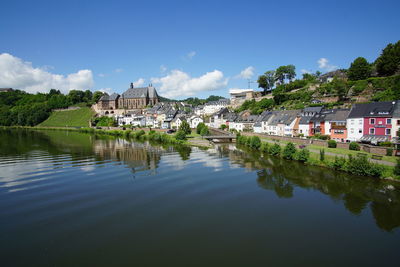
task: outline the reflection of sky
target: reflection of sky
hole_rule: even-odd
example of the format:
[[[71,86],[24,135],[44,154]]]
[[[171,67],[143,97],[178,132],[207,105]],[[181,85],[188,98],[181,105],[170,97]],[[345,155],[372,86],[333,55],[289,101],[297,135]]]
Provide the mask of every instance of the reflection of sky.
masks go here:
[[[211,168],[215,171],[221,171],[223,164],[224,159],[217,156],[217,151],[212,149],[205,151],[200,150],[196,148],[193,148],[191,153],[189,159],[185,161],[176,153],[170,154],[164,154],[162,157],[162,163],[167,164],[165,165],[170,166],[175,170],[182,170],[187,166],[191,164],[200,164],[205,167]]]

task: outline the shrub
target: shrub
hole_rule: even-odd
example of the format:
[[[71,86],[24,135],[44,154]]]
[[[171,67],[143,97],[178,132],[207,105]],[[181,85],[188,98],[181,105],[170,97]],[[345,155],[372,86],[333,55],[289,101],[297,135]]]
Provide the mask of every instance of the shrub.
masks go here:
[[[383,167],[377,164],[372,163],[368,161],[368,159],[366,155],[359,155],[353,158],[350,154],[349,156],[349,160],[348,160],[346,165],[346,169],[349,173],[362,176],[366,176],[379,177],[382,175],[383,171]]]
[[[191,134],[191,130],[190,126],[187,121],[183,121],[180,126],[179,129],[179,131],[184,131],[182,132],[186,135]]]
[[[223,124],[220,126],[220,129],[225,130],[227,127],[227,125]]]
[[[184,131],[180,130],[175,134],[176,141],[177,140],[186,140],[186,135]]]
[[[200,132],[201,137],[202,136],[206,136],[209,135],[209,130],[207,126],[206,126],[202,128]]]
[[[396,165],[395,165],[393,173],[396,175],[400,176],[400,160],[398,157],[397,161]]]
[[[392,146],[392,143],[388,141],[384,141],[386,142],[381,142],[380,141],[379,146],[390,147]]]
[[[393,154],[393,148],[387,148],[386,151],[386,156],[392,156]]]
[[[325,151],[326,150],[322,149],[320,151],[320,161],[323,162],[324,162],[325,158]]]
[[[200,134],[202,129],[202,128],[207,127],[203,122],[202,122],[198,124],[196,128],[197,135],[198,134]]]
[[[334,140],[329,140],[328,143],[328,147],[331,148],[336,148],[337,146],[337,142]]]
[[[336,170],[343,170],[345,166],[346,162],[346,159],[342,157],[335,156],[335,159],[332,165],[332,167]]]
[[[297,155],[297,160],[303,162],[309,161],[308,160],[310,156],[310,153],[308,149],[300,149]]]
[[[293,160],[296,153],[296,148],[294,144],[290,142],[285,146],[285,147],[283,151],[283,156],[284,158],[289,160]]]
[[[269,154],[276,156],[280,155],[281,151],[281,146],[277,143],[276,143],[270,147],[269,150]]]
[[[269,145],[267,142],[262,142],[260,149],[261,152],[268,153]]]
[[[252,136],[250,139],[249,137],[250,141],[250,147],[254,149],[259,149],[261,146],[261,141],[259,137],[257,136]]]
[[[360,146],[359,144],[355,142],[351,142],[349,145],[349,150],[353,150],[358,151],[360,150]]]

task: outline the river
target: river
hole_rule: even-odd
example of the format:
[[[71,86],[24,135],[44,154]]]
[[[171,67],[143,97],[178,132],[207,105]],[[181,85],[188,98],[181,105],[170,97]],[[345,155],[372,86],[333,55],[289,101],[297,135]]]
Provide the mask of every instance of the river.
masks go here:
[[[0,251],[2,266],[112,266],[119,265],[144,266],[398,266],[400,237],[400,184],[363,177],[356,177],[326,169],[301,164],[238,149],[234,145],[220,146],[207,150],[196,148],[174,148],[74,132],[54,131],[0,130]]]

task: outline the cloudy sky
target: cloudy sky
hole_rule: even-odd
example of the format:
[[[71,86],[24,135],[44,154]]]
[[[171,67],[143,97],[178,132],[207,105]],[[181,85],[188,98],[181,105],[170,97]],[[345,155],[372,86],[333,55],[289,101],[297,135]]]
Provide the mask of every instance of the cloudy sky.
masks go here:
[[[339,68],[348,68],[352,60],[361,55],[373,62],[385,45],[400,40],[400,1],[272,1],[149,1],[22,1],[15,0],[2,3],[0,21],[0,87],[11,87],[33,92],[45,92],[52,88],[67,92],[72,89],[87,89],[121,93],[129,87],[130,82],[134,82],[135,86],[144,86],[152,83],[163,96],[180,99],[190,96],[206,97],[211,94],[227,96],[230,88],[247,88],[249,79],[253,82],[259,74],[282,65],[295,64],[299,78],[303,72],[330,71]]]

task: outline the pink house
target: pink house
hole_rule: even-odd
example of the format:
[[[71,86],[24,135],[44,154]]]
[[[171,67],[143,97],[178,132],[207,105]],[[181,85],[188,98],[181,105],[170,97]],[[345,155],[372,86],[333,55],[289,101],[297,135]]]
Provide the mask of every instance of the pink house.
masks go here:
[[[396,102],[375,102],[373,103],[369,103],[364,115],[363,122],[363,133],[364,135],[361,141],[367,141],[368,139],[373,143],[377,143],[381,141],[387,141],[391,140],[392,132],[392,119],[393,111],[395,110]]]

